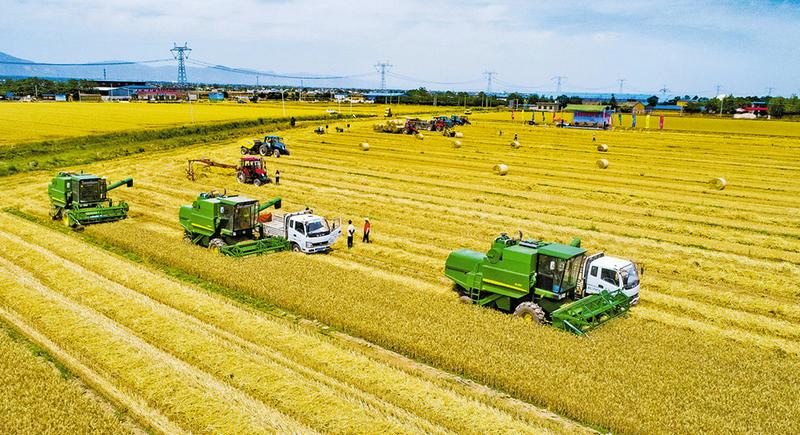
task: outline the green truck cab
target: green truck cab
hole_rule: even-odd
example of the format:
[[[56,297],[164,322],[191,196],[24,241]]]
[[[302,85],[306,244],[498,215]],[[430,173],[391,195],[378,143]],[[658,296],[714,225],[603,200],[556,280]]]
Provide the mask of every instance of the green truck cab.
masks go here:
[[[209,248],[225,255],[236,257],[274,252],[289,249],[289,243],[284,238],[267,236],[259,220],[259,213],[269,207],[281,208],[281,198],[276,198],[263,204],[256,200],[244,196],[220,194],[213,192],[201,193],[191,205],[181,206],[179,210],[179,221],[184,230],[185,239],[191,243]]]
[[[112,199],[108,197],[108,192],[123,185],[129,187],[133,186],[133,179],[129,177],[108,186],[105,178],[90,174],[67,172],[59,172],[51,181],[48,187],[48,194],[51,204],[50,216],[55,220],[62,220],[68,227],[77,228],[87,224],[106,222],[110,222],[126,218],[130,207],[123,200],[115,204]]]
[[[569,245],[531,240],[514,239],[503,233],[494,240],[491,247],[485,254],[466,249],[455,250],[448,257],[445,264],[445,276],[454,282],[454,287],[463,302],[495,308],[538,323],[550,322],[554,326],[581,335],[604,322],[627,312],[632,302],[638,299],[638,275],[632,262],[598,254],[587,256],[587,250],[580,247],[580,239],[576,239]],[[605,289],[602,284],[594,285],[595,275],[599,276],[598,264],[616,264],[626,274],[617,287]]]

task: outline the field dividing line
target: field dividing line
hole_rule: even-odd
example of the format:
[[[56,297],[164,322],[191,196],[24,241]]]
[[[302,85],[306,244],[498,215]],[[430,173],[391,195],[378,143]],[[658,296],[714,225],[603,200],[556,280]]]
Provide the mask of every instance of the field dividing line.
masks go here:
[[[310,428],[299,426],[297,422],[256,400],[241,391],[220,382],[211,375],[146,342],[127,328],[91,308],[86,307],[47,287],[27,271],[4,257],[0,257],[0,265],[13,273],[18,284],[26,286],[34,290],[46,299],[56,303],[96,325],[101,327],[134,348],[139,349],[167,364],[175,372],[185,374],[203,384],[207,389],[219,395],[230,399],[237,404],[237,408],[251,410],[257,413],[254,417],[258,419],[262,427],[283,427],[284,429],[302,427],[302,431],[313,432]],[[6,233],[0,233],[0,236],[6,236]]]
[[[138,421],[146,427],[150,427],[164,434],[186,434],[190,433],[177,426],[157,410],[149,406],[144,400],[124,393],[110,381],[88,367],[40,332],[26,323],[16,312],[0,305],[0,317],[20,331],[31,340],[46,350],[88,385],[97,390],[105,397],[132,413]],[[9,276],[14,273],[0,264],[0,272],[4,272]]]

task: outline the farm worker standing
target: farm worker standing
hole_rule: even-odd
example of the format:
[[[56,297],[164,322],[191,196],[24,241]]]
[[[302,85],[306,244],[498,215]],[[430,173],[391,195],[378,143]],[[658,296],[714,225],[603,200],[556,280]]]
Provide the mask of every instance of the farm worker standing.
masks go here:
[[[646,116],[646,129],[649,129],[651,116],[649,113]]]
[[[349,220],[348,223],[349,225],[347,229],[347,244],[348,248],[352,248],[353,246],[353,240],[354,234],[356,230],[352,223],[352,220]]]
[[[661,116],[660,114],[659,124],[659,128],[660,130],[663,129],[664,125],[664,122],[665,118],[663,114]]]
[[[275,177],[275,183],[276,185],[280,183],[280,174],[279,170],[276,170]]]
[[[545,112],[543,111],[541,112],[542,116],[542,122],[543,124],[547,122],[546,121]]]
[[[633,114],[632,117],[632,121],[631,128],[635,128],[636,126],[637,117],[636,114]]]
[[[296,121],[295,117],[291,117],[290,120],[290,125],[291,127],[295,127],[296,123]]]
[[[371,225],[369,219],[370,218],[365,218],[365,222],[364,225],[362,242],[366,243],[370,243],[369,237],[370,235]]]

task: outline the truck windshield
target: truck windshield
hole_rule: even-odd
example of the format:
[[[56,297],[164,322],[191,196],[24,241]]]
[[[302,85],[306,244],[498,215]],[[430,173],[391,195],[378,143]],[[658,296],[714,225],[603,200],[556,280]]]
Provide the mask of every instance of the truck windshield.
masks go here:
[[[91,179],[89,180],[81,180],[79,190],[79,203],[95,203],[103,201],[103,180],[99,179]]]
[[[240,230],[244,230],[252,228],[256,225],[254,221],[256,214],[255,210],[256,206],[255,204],[245,204],[243,205],[238,205],[236,209],[234,221],[234,226],[233,230],[237,231]]]
[[[634,288],[639,285],[639,279],[638,272],[636,268],[635,264],[631,263],[630,265],[623,267],[620,271],[622,276],[623,284],[625,289],[630,289]]]
[[[319,233],[324,233],[331,232],[327,221],[320,219],[322,220],[313,221],[306,223],[307,230],[307,234],[312,235],[316,235]]]

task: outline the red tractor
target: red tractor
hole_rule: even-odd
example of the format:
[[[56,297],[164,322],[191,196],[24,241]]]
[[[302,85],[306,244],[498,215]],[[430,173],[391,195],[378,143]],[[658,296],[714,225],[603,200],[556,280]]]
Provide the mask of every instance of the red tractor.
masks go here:
[[[271,181],[264,168],[263,159],[259,157],[242,157],[239,165],[237,168],[237,179],[240,183],[253,184],[256,186],[260,186],[271,182]]]

